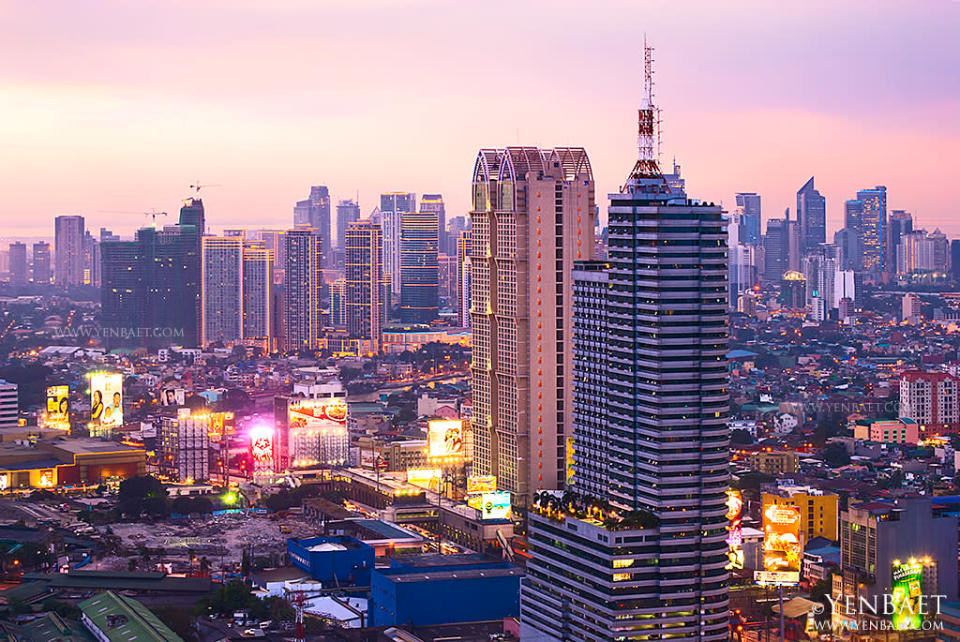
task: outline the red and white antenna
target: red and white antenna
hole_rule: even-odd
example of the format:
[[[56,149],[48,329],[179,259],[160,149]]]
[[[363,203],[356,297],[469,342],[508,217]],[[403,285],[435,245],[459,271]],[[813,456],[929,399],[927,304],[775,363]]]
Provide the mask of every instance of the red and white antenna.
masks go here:
[[[644,78],[643,93],[638,111],[638,158],[629,178],[635,180],[648,179],[658,179],[658,185],[652,191],[662,191],[664,186],[669,193],[669,189],[659,167],[660,147],[660,110],[656,107],[654,99],[653,60],[653,48],[647,44],[646,36],[644,36]],[[644,191],[651,191],[649,184]]]

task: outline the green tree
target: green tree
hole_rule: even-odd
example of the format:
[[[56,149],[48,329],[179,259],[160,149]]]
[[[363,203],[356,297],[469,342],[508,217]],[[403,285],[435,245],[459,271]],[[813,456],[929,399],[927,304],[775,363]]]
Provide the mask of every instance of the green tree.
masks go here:
[[[850,463],[850,456],[843,444],[835,443],[831,443],[825,447],[822,454],[824,463],[831,468],[836,468],[844,466]]]
[[[137,517],[144,513],[165,516],[169,511],[166,492],[162,483],[154,477],[149,476],[136,476],[123,481],[119,486],[118,501],[118,510],[123,514]]]

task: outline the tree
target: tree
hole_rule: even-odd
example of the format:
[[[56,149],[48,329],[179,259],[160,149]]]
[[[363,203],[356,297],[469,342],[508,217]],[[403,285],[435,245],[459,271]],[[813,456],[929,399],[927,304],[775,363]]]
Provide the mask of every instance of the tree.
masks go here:
[[[187,642],[191,642],[197,640],[196,632],[193,615],[188,607],[165,604],[149,608],[155,615],[175,633]]]
[[[822,455],[824,463],[831,468],[836,468],[844,466],[850,463],[850,456],[843,444],[835,443],[831,443],[824,448]]]
[[[737,444],[752,444],[754,440],[748,431],[743,429],[736,429],[731,432],[731,442]]]
[[[169,510],[166,492],[162,483],[153,476],[135,476],[120,483],[118,498],[118,508],[121,513],[136,517],[144,513],[155,515],[167,516]]]
[[[174,499],[171,506],[171,510],[173,513],[185,515],[195,511],[193,509],[194,504],[193,499],[188,496],[181,495]]]
[[[739,479],[732,482],[731,487],[742,491],[749,490],[757,490],[763,485],[771,482],[775,479],[773,476],[760,472],[753,471],[743,474]]]

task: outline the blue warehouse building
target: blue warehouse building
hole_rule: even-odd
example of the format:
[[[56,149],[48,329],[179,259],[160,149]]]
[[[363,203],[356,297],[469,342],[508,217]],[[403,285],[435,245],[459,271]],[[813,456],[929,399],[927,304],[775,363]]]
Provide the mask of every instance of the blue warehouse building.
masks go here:
[[[519,592],[522,570],[504,562],[492,561],[480,554],[448,555],[425,554],[393,559],[391,567],[375,569],[372,574],[369,612],[370,626],[412,625],[418,626],[498,620],[519,615]]]
[[[317,537],[301,539],[291,538],[287,541],[287,557],[295,566],[308,573],[315,580],[339,586],[370,586],[371,571],[374,567],[374,548],[352,537],[341,536],[339,537]]]

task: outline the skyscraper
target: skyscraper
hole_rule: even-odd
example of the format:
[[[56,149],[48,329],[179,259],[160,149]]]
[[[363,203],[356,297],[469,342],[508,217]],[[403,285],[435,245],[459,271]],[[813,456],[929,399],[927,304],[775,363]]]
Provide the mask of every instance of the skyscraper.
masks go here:
[[[372,352],[380,353],[382,330],[386,320],[384,301],[385,287],[382,258],[383,254],[383,238],[381,225],[366,221],[358,221],[349,225],[346,232],[345,295],[345,319],[349,335],[353,338],[370,342]]]
[[[439,311],[438,216],[436,212],[405,212],[401,214],[400,313],[401,320],[405,323],[420,323],[427,324],[437,318]]]
[[[416,195],[408,192],[394,192],[381,194],[380,200],[379,217],[382,224],[383,236],[383,269],[390,282],[392,295],[396,295],[400,293],[401,265],[400,249],[401,233],[401,217],[403,212],[416,212]]]
[[[311,187],[310,194],[308,199],[297,202],[294,208],[294,227],[309,227],[315,230],[321,240],[321,251],[325,261],[332,262],[331,221],[331,204],[328,187],[322,185]]]
[[[334,280],[330,285],[330,325],[335,326],[346,326],[346,313],[345,309],[346,303],[346,279],[343,278]]]
[[[856,199],[845,202],[845,212],[846,226],[856,230],[863,252],[862,269],[874,278],[879,278],[882,272],[890,271],[886,262],[890,259],[886,249],[887,215],[887,201],[886,188],[882,185],[875,188],[858,191]]]
[[[595,185],[587,152],[581,148],[540,149],[529,147],[511,147],[504,149],[481,149],[475,164],[472,195],[471,230],[473,356],[472,363],[474,474],[497,476],[497,488],[515,493],[518,505],[525,505],[536,490],[562,488],[565,480],[565,437],[569,435],[572,312],[571,275],[574,260],[591,259],[594,249]]]
[[[84,283],[84,269],[86,261],[84,217],[77,215],[63,215],[55,217],[55,268],[54,275],[57,286],[64,288],[77,286]]]
[[[28,266],[27,257],[27,249],[26,244],[19,242],[14,242],[9,245],[9,255],[8,259],[9,263],[10,283],[13,285],[24,285],[27,281]]]
[[[825,199],[814,186],[814,177],[811,177],[797,192],[796,210],[797,218],[800,228],[800,249],[801,253],[812,250],[818,245],[826,242],[826,208]]]
[[[39,241],[33,244],[32,249],[32,279],[33,283],[46,285],[51,283],[51,266],[50,243]]]
[[[609,195],[609,263],[581,262],[575,267],[573,345],[574,497],[559,503],[544,492],[529,513],[529,558],[521,592],[521,622],[556,640],[728,640],[729,611],[725,507],[728,484],[727,296],[726,235],[720,206],[691,199],[670,187],[657,167],[649,52],[647,48],[647,86],[640,114],[640,157],[621,192]]]
[[[286,352],[294,352],[302,350],[311,351],[318,349],[321,324],[320,308],[321,304],[321,289],[323,281],[321,238],[315,230],[308,228],[287,231],[284,237],[286,258],[285,277],[284,283],[285,291],[285,339],[284,344]]]
[[[779,282],[782,276],[789,268],[789,221],[782,219],[770,219],[767,223],[767,229],[762,242],[764,253],[764,280],[772,282]]]
[[[99,287],[101,282],[101,273],[99,244],[97,240],[89,230],[84,233],[83,244],[83,270],[82,283],[86,285],[91,285]]]
[[[274,318],[274,250],[266,248],[263,241],[245,241],[242,252],[243,275],[242,286],[242,336],[245,345],[259,348],[266,353],[272,352],[275,348],[276,332]]]
[[[243,238],[235,236],[203,236],[202,241],[201,322],[201,346],[216,342],[226,345],[239,345],[243,335]]]
[[[740,244],[755,245],[759,245],[761,240],[761,196],[755,193],[737,193],[735,197],[736,205],[740,213],[739,240]]]
[[[437,213],[438,219],[439,239],[438,248],[438,252],[442,254],[450,254],[447,236],[445,209],[443,198],[441,194],[423,194],[420,201],[420,211]]]
[[[913,231],[913,223],[912,216],[909,212],[902,210],[893,210],[890,214],[888,221],[888,228],[886,236],[887,240],[887,261],[890,268],[889,272],[898,272],[900,263],[898,259],[899,246],[903,237]]]
[[[139,228],[134,241],[122,241],[103,230],[100,247],[102,276],[101,295],[103,327],[103,337],[108,346],[124,345],[129,346],[159,347],[173,345],[196,347],[200,340],[201,236],[206,223],[201,199],[188,198],[181,209],[178,224],[158,230],[153,227]]]
[[[458,323],[459,327],[470,327],[471,283],[471,263],[470,256],[471,234],[469,230],[460,232],[456,240],[457,275],[458,293],[457,297]]]
[[[346,230],[350,224],[360,219],[360,208],[358,203],[351,199],[338,201],[336,212],[336,223],[337,233],[336,238],[337,244],[336,246],[339,253],[344,253]]]

